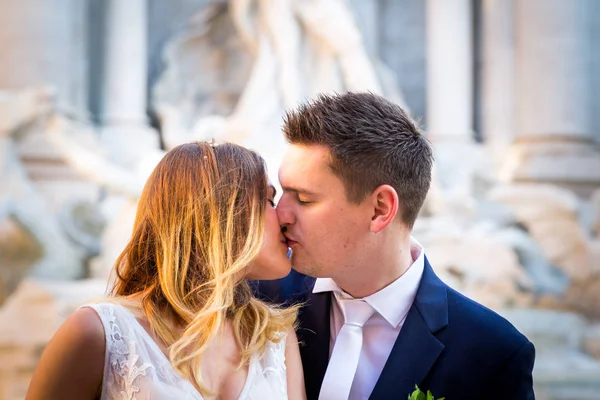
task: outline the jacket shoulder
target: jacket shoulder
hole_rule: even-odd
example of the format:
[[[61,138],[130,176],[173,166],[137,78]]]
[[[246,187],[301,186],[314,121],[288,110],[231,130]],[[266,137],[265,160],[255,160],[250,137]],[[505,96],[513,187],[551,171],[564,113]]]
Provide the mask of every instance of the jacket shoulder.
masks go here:
[[[277,280],[265,281],[254,281],[250,282],[252,288],[254,293],[259,299],[276,304],[287,304],[305,301],[312,291],[314,285],[315,279],[292,270],[288,276]]]
[[[461,336],[471,347],[483,348],[488,352],[493,352],[503,356],[510,356],[528,342],[527,338],[512,324],[499,314],[452,289],[448,287],[447,291],[448,307],[448,321],[447,334],[453,337]]]

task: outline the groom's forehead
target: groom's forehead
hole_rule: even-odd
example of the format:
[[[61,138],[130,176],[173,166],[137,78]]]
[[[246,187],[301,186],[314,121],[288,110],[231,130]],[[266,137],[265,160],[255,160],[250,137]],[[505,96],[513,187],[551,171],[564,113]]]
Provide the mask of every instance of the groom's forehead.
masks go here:
[[[293,173],[301,174],[308,171],[315,172],[328,168],[329,153],[328,149],[322,146],[312,145],[308,146],[302,145],[291,145],[287,150],[284,156],[279,170],[287,175],[295,174]]]
[[[295,170],[292,166],[292,171],[289,175],[284,172],[280,171],[279,180],[284,193],[292,193],[299,195],[308,196],[312,198],[318,197],[326,193],[339,190],[343,185],[327,165],[317,169],[307,170]]]
[[[284,158],[281,166],[279,170],[279,180],[282,187],[285,191],[286,188],[294,189],[289,191],[308,193],[314,190],[319,186],[319,182],[323,181],[325,170],[329,167],[319,158],[308,155],[304,157],[296,157]]]

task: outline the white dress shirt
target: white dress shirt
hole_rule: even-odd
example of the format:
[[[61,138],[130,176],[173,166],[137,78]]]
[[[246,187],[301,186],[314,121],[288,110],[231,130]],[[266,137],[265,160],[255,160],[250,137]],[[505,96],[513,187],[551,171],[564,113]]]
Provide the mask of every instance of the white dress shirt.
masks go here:
[[[363,327],[363,344],[357,369],[350,393],[349,400],[366,400],[371,394],[389,356],[414,300],[420,283],[424,268],[424,253],[423,248],[415,239],[411,237],[411,255],[414,262],[405,273],[389,285],[364,299],[376,311]],[[313,289],[313,293],[332,291],[336,301],[332,301],[330,317],[330,357],[334,346],[336,338],[344,323],[344,318],[338,302],[339,297],[353,298],[345,292],[330,278],[318,278]]]

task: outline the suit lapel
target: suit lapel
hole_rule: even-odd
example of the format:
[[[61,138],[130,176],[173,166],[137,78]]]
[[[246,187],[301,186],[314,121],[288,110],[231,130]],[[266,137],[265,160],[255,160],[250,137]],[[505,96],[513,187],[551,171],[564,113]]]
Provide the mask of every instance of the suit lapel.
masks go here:
[[[424,322],[416,308],[412,307],[408,315],[403,328],[395,344],[382,372],[370,397],[372,399],[381,399],[388,398],[390,393],[398,394],[400,398],[406,398],[414,389],[415,385],[420,385],[435,361],[444,349],[444,345],[433,336]]]
[[[436,338],[435,333],[448,324],[446,287],[434,273],[426,258],[425,267],[419,288],[415,299],[378,381],[370,397],[372,399],[380,399],[389,398],[392,392],[395,397],[406,398],[414,389],[415,385],[420,385],[444,349],[445,345]]]
[[[298,332],[299,339],[301,343],[300,348],[301,357],[304,367],[305,383],[308,399],[317,399],[327,367],[329,359],[330,325],[331,293],[311,293],[308,297],[307,304],[301,309],[299,317],[300,321],[300,326]]]

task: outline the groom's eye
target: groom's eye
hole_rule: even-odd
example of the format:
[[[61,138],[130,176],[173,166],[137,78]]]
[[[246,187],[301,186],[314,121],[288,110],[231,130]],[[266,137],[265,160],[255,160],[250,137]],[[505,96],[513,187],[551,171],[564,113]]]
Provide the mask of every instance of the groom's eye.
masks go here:
[[[299,205],[303,206],[308,204],[311,202],[309,201],[305,201],[300,198],[301,197],[297,197],[296,199]]]

